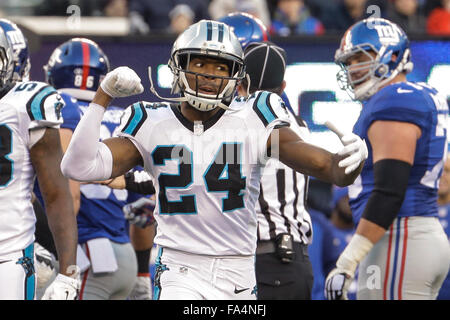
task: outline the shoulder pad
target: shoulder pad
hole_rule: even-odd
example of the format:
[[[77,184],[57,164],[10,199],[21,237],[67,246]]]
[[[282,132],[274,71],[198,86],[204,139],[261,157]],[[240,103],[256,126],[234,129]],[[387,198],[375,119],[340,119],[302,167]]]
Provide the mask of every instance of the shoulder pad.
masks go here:
[[[144,107],[144,103],[141,101],[133,104],[126,109],[123,115],[121,127],[121,132],[134,136],[135,136],[138,131],[143,124],[146,120],[148,116],[146,109],[146,107]]]
[[[267,127],[269,123],[278,118],[278,117],[273,109],[271,105],[271,100],[270,98],[272,94],[270,92],[264,91],[260,91],[262,92],[259,92],[253,104],[253,109],[259,118],[263,123],[265,127]]]
[[[36,82],[26,82],[16,87],[15,91],[27,90],[28,91],[34,91],[32,95],[26,104],[26,110],[31,120],[49,120],[52,118],[61,119],[61,110],[65,105],[64,101],[56,89],[49,85],[38,86]]]

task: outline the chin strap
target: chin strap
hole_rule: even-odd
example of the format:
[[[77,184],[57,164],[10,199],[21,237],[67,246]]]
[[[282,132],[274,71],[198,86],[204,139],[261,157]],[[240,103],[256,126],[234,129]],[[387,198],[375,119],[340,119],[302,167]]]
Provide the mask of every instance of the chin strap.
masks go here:
[[[245,76],[247,80],[247,88],[246,93],[247,91],[247,97],[251,96],[250,95],[250,86],[251,82],[250,77],[248,73],[247,72]]]

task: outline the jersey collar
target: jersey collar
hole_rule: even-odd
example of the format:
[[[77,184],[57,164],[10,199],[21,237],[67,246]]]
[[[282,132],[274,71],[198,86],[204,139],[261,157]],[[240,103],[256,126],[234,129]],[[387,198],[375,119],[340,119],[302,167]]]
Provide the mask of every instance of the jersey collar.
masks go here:
[[[184,117],[179,108],[179,104],[170,104],[170,106],[173,112],[177,118],[183,125],[185,127],[189,130],[193,132],[194,132],[194,122],[191,121]],[[216,113],[209,119],[207,121],[201,122],[203,126],[203,131],[205,131],[210,128],[216,123],[218,122],[218,121],[226,111],[225,109],[220,108],[220,110]]]

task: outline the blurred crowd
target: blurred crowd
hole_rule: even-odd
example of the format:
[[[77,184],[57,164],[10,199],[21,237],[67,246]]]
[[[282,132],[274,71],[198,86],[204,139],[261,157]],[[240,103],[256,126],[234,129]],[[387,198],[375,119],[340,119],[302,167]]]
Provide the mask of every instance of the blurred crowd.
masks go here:
[[[301,34],[311,34],[315,35],[341,33],[354,23],[362,18],[373,16],[384,17],[398,24],[409,34],[450,35],[450,0],[3,0],[0,4],[0,10],[6,15],[66,16],[69,5],[76,5],[80,7],[82,16],[97,16],[128,17],[130,21],[130,30],[132,34],[171,33],[178,34],[191,24],[203,19],[218,19],[232,12],[238,11],[250,13],[261,19],[268,29],[271,35],[286,36]]]

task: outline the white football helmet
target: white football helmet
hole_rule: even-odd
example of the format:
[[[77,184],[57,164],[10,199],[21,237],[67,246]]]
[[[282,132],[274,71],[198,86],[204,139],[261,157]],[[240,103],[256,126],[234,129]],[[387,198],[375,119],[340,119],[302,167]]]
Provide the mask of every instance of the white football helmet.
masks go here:
[[[191,26],[179,35],[173,46],[170,59],[168,64],[174,76],[172,87],[172,93],[176,94],[181,93],[189,104],[195,108],[202,111],[209,111],[214,109],[218,106],[227,109],[227,106],[234,96],[236,86],[245,76],[243,53],[240,43],[236,36],[226,24],[220,22],[209,20],[201,20]],[[221,79],[219,89],[217,94],[211,94],[199,93],[197,88],[191,88],[188,83],[186,76],[187,73],[195,75],[197,81],[202,74],[186,70],[193,56],[206,56],[204,57],[223,59],[230,67],[230,77],[225,77],[208,75],[208,77],[215,77]]]

